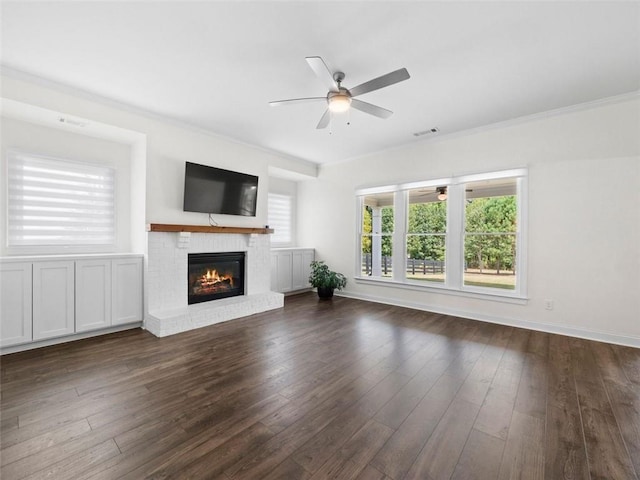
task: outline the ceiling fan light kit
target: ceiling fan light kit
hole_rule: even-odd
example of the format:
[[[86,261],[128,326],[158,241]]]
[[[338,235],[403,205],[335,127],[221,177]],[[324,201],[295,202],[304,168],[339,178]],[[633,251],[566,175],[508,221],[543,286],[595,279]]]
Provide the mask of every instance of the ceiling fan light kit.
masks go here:
[[[361,84],[350,90],[340,86],[346,75],[342,72],[336,72],[332,74],[321,57],[313,57],[306,57],[307,62],[316,75],[330,90],[325,97],[314,97],[283,100],[270,102],[270,106],[292,105],[290,104],[315,102],[321,100],[326,100],[327,108],[318,123],[316,129],[324,129],[329,123],[331,113],[342,113],[347,111],[352,107],[365,113],[384,119],[391,116],[393,112],[378,106],[352,98],[357,96],[401,82],[411,77],[405,67]]]
[[[336,113],[342,113],[347,111],[351,106],[352,101],[351,97],[347,94],[342,92],[330,92],[327,96],[328,107],[331,112]]]

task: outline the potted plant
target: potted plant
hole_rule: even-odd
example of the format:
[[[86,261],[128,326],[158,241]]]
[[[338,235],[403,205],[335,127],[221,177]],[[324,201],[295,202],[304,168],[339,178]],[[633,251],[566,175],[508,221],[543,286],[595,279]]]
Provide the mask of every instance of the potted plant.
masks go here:
[[[309,277],[309,281],[312,286],[317,288],[318,296],[321,298],[332,298],[335,289],[341,290],[347,283],[347,279],[343,274],[332,271],[329,268],[323,261],[314,261],[310,263],[311,269],[311,273]]]

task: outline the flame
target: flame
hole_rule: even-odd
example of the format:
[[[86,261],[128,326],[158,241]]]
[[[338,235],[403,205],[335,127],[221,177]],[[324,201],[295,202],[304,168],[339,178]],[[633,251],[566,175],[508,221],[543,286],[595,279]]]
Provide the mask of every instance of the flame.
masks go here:
[[[209,270],[204,274],[202,276],[200,283],[203,285],[213,285],[220,282],[229,281],[232,288],[233,286],[233,279],[232,275],[228,274],[224,274],[220,275],[217,270],[213,269],[214,270]]]

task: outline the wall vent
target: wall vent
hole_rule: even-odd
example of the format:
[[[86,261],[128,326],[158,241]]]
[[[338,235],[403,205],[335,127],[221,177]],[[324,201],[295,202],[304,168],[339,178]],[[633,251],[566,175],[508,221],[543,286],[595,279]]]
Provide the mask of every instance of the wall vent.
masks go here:
[[[433,127],[433,128],[426,130],[414,133],[412,134],[417,137],[425,135],[431,135],[435,134],[439,132],[439,130],[437,127]]]
[[[78,127],[83,127],[87,126],[88,123],[83,121],[67,117],[59,117],[58,120],[59,122]]]

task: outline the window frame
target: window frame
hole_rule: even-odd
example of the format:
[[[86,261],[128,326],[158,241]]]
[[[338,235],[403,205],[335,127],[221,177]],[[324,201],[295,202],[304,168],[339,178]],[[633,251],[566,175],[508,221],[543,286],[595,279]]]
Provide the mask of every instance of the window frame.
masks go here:
[[[427,291],[515,303],[525,303],[527,299],[527,247],[528,203],[527,180],[528,172],[526,168],[511,169],[464,175],[420,181],[364,188],[356,190],[357,222],[357,244],[355,278],[356,283],[383,283],[393,287],[421,291]],[[465,192],[465,184],[477,181],[501,179],[502,178],[516,178],[516,184],[516,284],[513,290],[500,289],[495,287],[468,285],[464,285]],[[434,282],[426,286],[423,281],[407,279],[407,250],[409,190],[424,187],[447,186],[447,218],[445,252],[445,281],[441,283]],[[365,195],[395,192],[394,213],[393,264],[393,278],[361,276],[361,266],[362,208]]]

